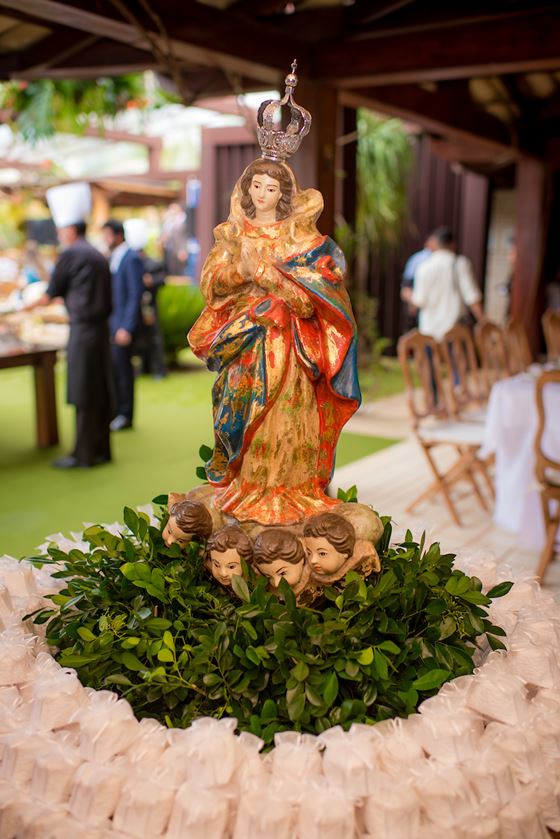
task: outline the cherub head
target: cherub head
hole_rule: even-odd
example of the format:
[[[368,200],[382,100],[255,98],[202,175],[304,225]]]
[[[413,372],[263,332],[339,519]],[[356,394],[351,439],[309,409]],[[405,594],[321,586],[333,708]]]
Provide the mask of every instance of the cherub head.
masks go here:
[[[256,537],[253,555],[253,564],[263,575],[267,577],[274,588],[279,586],[281,579],[285,579],[291,588],[296,588],[302,580],[305,563],[305,553],[301,540],[291,531],[278,528],[267,528]]]
[[[275,217],[277,221],[287,218],[292,213],[292,200],[294,189],[294,183],[288,169],[285,165],[263,159],[259,159],[251,164],[245,171],[241,179],[241,206],[246,216],[251,219],[262,213],[275,211]]]
[[[353,555],[356,539],[354,529],[351,524],[339,515],[332,513],[321,513],[307,520],[304,525],[304,543],[308,562],[313,572],[314,576],[318,578],[336,573],[349,559]]]
[[[173,544],[177,544],[181,547],[185,547],[195,537],[207,540],[212,532],[212,518],[206,507],[201,502],[185,500],[172,503],[169,509],[169,519],[162,533],[165,544],[169,547]]]
[[[224,586],[230,586],[232,575],[242,575],[241,558],[250,563],[253,555],[253,546],[251,540],[242,528],[236,524],[224,528],[213,535],[207,543],[207,566],[214,578]]]

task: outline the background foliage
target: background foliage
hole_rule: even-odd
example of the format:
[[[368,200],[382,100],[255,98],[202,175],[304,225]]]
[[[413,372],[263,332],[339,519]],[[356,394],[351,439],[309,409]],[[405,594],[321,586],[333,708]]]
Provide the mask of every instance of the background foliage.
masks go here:
[[[387,519],[379,549],[383,571],[364,580],[351,571],[343,583],[328,588],[313,608],[297,607],[291,590],[283,580],[282,602],[266,590],[266,581],[245,568],[245,577],[233,577],[235,596],[218,586],[204,571],[202,547],[192,542],[185,557],[177,546],[165,547],[159,529],[150,525],[146,516],[126,508],[123,516],[129,532],[119,537],[95,525],[84,532],[90,551],[73,550],[67,555],[52,545],[47,556],[32,561],[62,564],[53,576],[65,579],[65,589],[52,597],[54,608],[36,614],[36,623],[45,623],[49,643],[59,649],[58,659],[62,665],[76,668],[83,683],[96,688],[113,687],[129,700],[139,716],[153,716],[171,726],[187,726],[196,716],[236,716],[241,730],[250,730],[270,744],[276,732],[285,729],[318,732],[336,724],[371,723],[390,717],[408,715],[448,679],[472,672],[475,643],[485,635],[492,648],[501,648],[502,629],[491,625],[484,607],[509,590],[511,583],[502,584],[483,595],[481,581],[453,569],[453,555],[442,555],[436,543],[426,550],[409,535],[399,547],[390,548],[391,525]]]
[[[92,117],[102,124],[104,117],[114,117],[120,112],[130,108],[158,107],[176,99],[152,84],[147,85],[147,78],[153,79],[153,75],[139,74],[131,74],[118,77],[103,77],[92,80],[60,80],[46,79],[31,81],[13,81],[0,84],[0,107],[12,113],[12,122],[26,141],[35,142],[43,138],[52,136],[55,132],[80,133],[92,124]]]
[[[198,286],[166,284],[159,289],[157,300],[159,319],[166,354],[170,362],[174,361],[178,351],[187,347],[187,333],[201,313],[204,306],[204,300]]]

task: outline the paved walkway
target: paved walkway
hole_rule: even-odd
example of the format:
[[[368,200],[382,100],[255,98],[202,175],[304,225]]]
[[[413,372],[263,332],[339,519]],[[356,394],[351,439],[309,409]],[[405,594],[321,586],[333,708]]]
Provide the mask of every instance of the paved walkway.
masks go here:
[[[410,529],[416,535],[425,529],[430,540],[440,542],[443,550],[454,552],[465,549],[492,551],[496,557],[517,569],[531,574],[537,566],[538,552],[521,548],[517,544],[515,535],[495,526],[490,513],[482,509],[467,484],[457,483],[454,493],[463,527],[456,527],[440,497],[421,504],[411,513],[404,513],[406,506],[430,484],[431,477],[425,457],[418,443],[411,435],[404,395],[399,395],[364,405],[348,425],[348,429],[358,433],[400,438],[402,442],[336,470],[333,481],[334,486],[346,489],[356,483],[360,500],[374,506],[379,513],[392,516],[396,531]],[[544,586],[560,592],[560,562],[551,563]],[[447,456],[442,448],[441,456]]]

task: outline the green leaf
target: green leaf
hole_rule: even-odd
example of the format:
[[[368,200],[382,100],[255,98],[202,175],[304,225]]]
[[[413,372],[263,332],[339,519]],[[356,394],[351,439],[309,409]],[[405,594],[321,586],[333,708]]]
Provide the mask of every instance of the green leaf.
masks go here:
[[[231,582],[232,588],[235,593],[242,601],[246,602],[250,602],[250,596],[248,587],[246,582],[241,576],[237,575],[232,575]]]
[[[261,716],[261,720],[266,721],[270,721],[276,719],[278,715],[278,710],[275,702],[270,699],[266,699],[262,707]]]
[[[165,507],[168,503],[168,495],[166,494],[161,494],[156,496],[152,499],[152,503],[157,506]]]
[[[174,658],[172,651],[169,649],[161,649],[157,654],[158,660],[162,662],[173,662]]]
[[[146,624],[147,627],[154,630],[163,630],[167,629],[172,625],[170,621],[163,618],[155,617],[149,619]]]
[[[306,680],[309,674],[309,668],[304,662],[300,661],[296,665],[291,671],[292,675],[298,680],[296,681],[302,682]]]
[[[301,717],[305,709],[305,696],[301,682],[295,689],[286,691],[286,701],[289,718],[293,722],[297,722]]]
[[[496,585],[487,592],[487,597],[492,599],[501,597],[507,594],[511,589],[513,585],[513,582],[504,581]]]
[[[128,507],[125,507],[123,513],[123,518],[124,522],[131,532],[136,535],[138,528],[138,516],[135,511]]]
[[[376,672],[381,680],[387,680],[388,676],[388,663],[386,658],[378,649],[374,649],[374,667]]]
[[[94,641],[97,637],[86,627],[79,627],[77,631],[79,636],[85,641],[88,642]]]
[[[412,687],[418,691],[429,691],[439,687],[453,675],[449,670],[437,669],[433,669],[424,674],[412,682]]]
[[[364,648],[359,654],[358,652],[357,661],[358,663],[365,666],[372,664],[374,657],[374,652],[372,647]],[[398,653],[398,648],[396,648],[396,649]]]
[[[258,665],[262,662],[259,655],[255,648],[251,646],[246,648],[245,653],[246,656],[253,664]]]
[[[469,603],[475,604],[486,605],[490,603],[490,599],[486,596],[479,592],[475,590],[466,592],[458,595],[461,599]]]
[[[395,655],[400,653],[400,649],[392,640],[386,640],[377,645],[377,649],[386,651]]]
[[[211,459],[213,455],[213,449],[209,446],[202,444],[199,449],[199,455],[202,461],[206,462],[205,463]]]
[[[127,651],[122,654],[121,660],[123,665],[128,669],[135,671],[146,670],[146,665],[141,662],[133,653]]]
[[[197,478],[203,481],[207,481],[207,475],[205,467],[201,466],[197,466],[195,470],[195,474]]]
[[[338,693],[339,687],[338,679],[335,672],[331,672],[327,677],[322,692],[323,699],[326,706],[328,708],[332,705],[336,698]]]
[[[171,650],[175,651],[175,645],[174,640],[172,634],[168,631],[163,632],[163,644]]]
[[[114,674],[107,676],[104,680],[106,684],[113,684],[121,686],[129,686],[133,684],[127,677],[122,674]]]
[[[140,642],[140,638],[136,637],[125,637],[121,643],[121,647],[124,649],[131,649],[137,646]]]
[[[486,636],[488,640],[490,647],[494,650],[505,650],[507,649],[503,642],[499,639],[492,635],[487,633]]]

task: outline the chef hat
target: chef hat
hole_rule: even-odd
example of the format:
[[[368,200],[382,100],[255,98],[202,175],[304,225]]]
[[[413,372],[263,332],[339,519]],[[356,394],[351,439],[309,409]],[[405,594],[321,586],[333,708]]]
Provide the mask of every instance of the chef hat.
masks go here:
[[[130,248],[137,250],[142,250],[145,246],[148,240],[148,230],[147,225],[144,219],[136,218],[126,219],[124,223],[125,235],[125,239]]]
[[[91,211],[91,190],[89,184],[80,182],[66,184],[48,189],[46,193],[46,197],[55,225],[59,228],[83,222]]]

